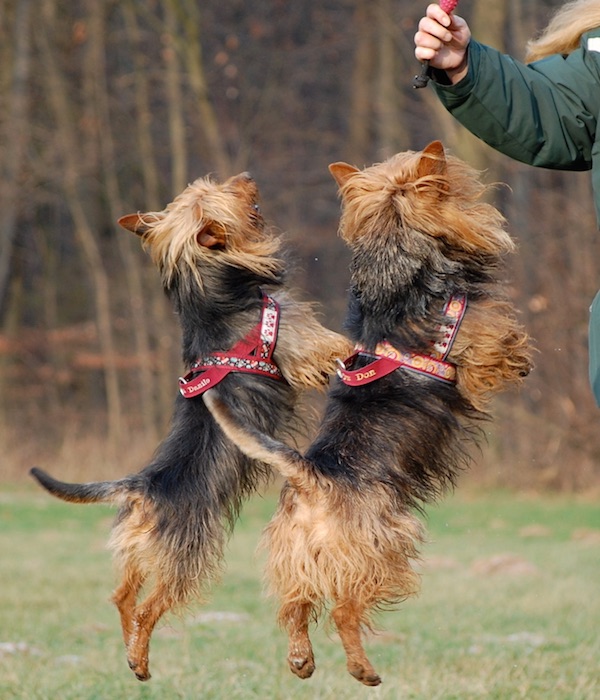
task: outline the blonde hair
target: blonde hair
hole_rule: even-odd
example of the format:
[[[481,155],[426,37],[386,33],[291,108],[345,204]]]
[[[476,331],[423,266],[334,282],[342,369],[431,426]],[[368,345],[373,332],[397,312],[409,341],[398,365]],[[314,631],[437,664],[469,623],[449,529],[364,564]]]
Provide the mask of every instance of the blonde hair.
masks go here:
[[[600,27],[600,0],[572,0],[565,4],[555,13],[546,27],[538,37],[528,42],[527,49],[526,62],[532,62],[556,54],[568,54],[578,48],[582,34],[592,29]]]

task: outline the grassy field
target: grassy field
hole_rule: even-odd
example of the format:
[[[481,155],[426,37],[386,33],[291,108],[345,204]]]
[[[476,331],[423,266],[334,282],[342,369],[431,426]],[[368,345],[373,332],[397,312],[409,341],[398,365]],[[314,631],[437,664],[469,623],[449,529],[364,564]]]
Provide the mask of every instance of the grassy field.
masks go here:
[[[152,680],[141,685],[127,669],[116,612],[108,601],[114,579],[105,545],[113,514],[107,507],[66,505],[34,490],[0,488],[0,698],[35,700],[169,700],[178,698],[240,700],[343,700],[347,699],[492,700],[598,700],[600,694],[600,508],[592,500],[459,493],[428,512],[427,523],[432,542],[424,550],[422,595],[378,619],[383,632],[367,639],[368,654],[385,682],[377,689],[364,688],[346,673],[343,653],[334,631],[319,628],[313,635],[317,664],[315,675],[308,681],[297,680],[285,666],[286,639],[274,624],[273,605],[261,594],[261,561],[254,553],[259,533],[274,507],[274,495],[248,503],[229,548],[226,574],[207,606],[195,606],[182,617],[169,617],[154,634],[151,651]]]

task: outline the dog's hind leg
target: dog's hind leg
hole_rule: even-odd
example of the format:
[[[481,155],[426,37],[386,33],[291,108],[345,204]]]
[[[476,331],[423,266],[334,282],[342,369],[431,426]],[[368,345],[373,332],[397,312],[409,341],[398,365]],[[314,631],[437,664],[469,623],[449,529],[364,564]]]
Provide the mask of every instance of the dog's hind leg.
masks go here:
[[[297,602],[282,606],[279,613],[279,621],[287,630],[289,642],[288,651],[288,662],[290,670],[298,677],[304,679],[311,677],[315,669],[315,664],[312,646],[308,633],[310,617],[314,606],[308,602]]]
[[[125,644],[128,648],[133,628],[133,616],[139,592],[144,582],[145,577],[135,565],[128,563],[125,568],[122,580],[120,584],[115,590],[112,595],[112,601],[117,608],[120,616],[122,631]]]
[[[375,671],[367,657],[362,644],[361,635],[361,622],[363,610],[355,602],[348,600],[342,602],[338,600],[331,613],[336,626],[346,654],[348,671],[355,678],[367,686],[376,686],[381,683],[381,679]]]
[[[140,604],[134,609],[132,619],[132,629],[127,650],[128,665],[140,681],[145,681],[150,678],[149,665],[149,646],[152,633],[159,619],[172,607],[172,603],[165,587],[158,583],[151,594]]]

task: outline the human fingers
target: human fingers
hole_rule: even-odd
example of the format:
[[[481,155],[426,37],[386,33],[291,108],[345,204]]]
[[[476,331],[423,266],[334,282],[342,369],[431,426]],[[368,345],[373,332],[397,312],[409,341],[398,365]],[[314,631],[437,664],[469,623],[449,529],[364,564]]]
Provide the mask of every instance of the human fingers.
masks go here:
[[[431,18],[423,18],[419,24],[419,28],[414,37],[415,51],[416,58],[421,61],[430,60],[447,44],[452,40],[452,35],[448,30]]]
[[[437,21],[435,18],[425,17],[420,20],[417,33],[421,41],[427,40],[427,36],[435,37],[435,38],[444,43],[449,43],[452,39],[452,33],[448,28]]]
[[[452,34],[446,29],[433,20],[424,17],[419,24],[418,30],[414,36],[415,52],[416,57],[420,60],[425,60],[430,59],[435,52],[439,51],[446,45],[452,41]]]
[[[441,25],[447,27],[451,24],[451,16],[442,9],[439,4],[433,3],[427,6],[426,13],[426,17],[431,19],[437,22]]]

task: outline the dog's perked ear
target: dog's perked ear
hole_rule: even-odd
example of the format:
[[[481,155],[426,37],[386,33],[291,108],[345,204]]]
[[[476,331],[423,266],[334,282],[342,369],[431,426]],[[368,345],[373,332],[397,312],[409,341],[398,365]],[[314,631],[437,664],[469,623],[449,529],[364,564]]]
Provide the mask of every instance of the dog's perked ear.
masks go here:
[[[149,229],[148,225],[144,221],[142,217],[138,212],[120,217],[117,222],[123,228],[139,236],[144,236]]]
[[[435,140],[423,149],[417,168],[417,177],[439,176],[444,177],[447,173],[447,166],[444,148],[442,142]]]
[[[228,186],[235,186],[244,187],[254,182],[254,181],[250,173],[245,171],[228,179],[225,184]]]
[[[233,176],[226,181],[224,187],[228,189],[233,190],[245,197],[248,201],[252,201],[258,197],[258,187],[249,172],[243,172],[234,176]]]
[[[337,162],[329,165],[329,170],[331,174],[340,188],[347,182],[349,178],[360,171],[356,167],[343,162]]]

